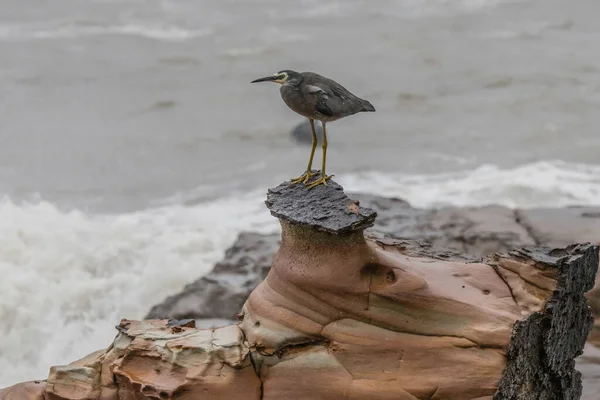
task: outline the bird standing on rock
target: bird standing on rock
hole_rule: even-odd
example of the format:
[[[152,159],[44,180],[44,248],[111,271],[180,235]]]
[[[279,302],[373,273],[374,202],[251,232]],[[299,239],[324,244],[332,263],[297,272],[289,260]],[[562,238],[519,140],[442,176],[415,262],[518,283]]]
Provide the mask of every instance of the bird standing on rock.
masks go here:
[[[327,180],[332,177],[326,175],[326,158],[327,146],[326,123],[340,119],[347,116],[361,112],[374,112],[376,108],[368,101],[357,97],[341,85],[333,80],[312,72],[297,72],[290,70],[282,70],[273,75],[255,80],[250,83],[263,82],[273,82],[281,84],[280,91],[282,98],[288,107],[309,120],[312,131],[312,148],[306,172],[298,178],[292,179],[291,183],[296,184],[301,182],[310,189],[322,184],[327,186]],[[314,154],[317,144],[317,136],[315,132],[314,120],[320,120],[323,128],[322,159],[321,177],[309,183],[310,179],[319,172],[312,172],[312,165]]]

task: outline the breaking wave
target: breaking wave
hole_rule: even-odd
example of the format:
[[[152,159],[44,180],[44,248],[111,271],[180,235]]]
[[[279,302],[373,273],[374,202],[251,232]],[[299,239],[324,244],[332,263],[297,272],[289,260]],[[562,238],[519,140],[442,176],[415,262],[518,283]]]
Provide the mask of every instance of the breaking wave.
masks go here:
[[[559,161],[542,161],[504,170],[494,165],[484,165],[472,170],[431,175],[384,174],[373,172],[353,175],[340,180],[344,186],[355,191],[370,192],[386,196],[400,197],[417,207],[431,208],[451,205],[460,206],[471,206],[497,204],[513,208],[556,207],[583,205],[600,205],[600,165],[576,164]]]

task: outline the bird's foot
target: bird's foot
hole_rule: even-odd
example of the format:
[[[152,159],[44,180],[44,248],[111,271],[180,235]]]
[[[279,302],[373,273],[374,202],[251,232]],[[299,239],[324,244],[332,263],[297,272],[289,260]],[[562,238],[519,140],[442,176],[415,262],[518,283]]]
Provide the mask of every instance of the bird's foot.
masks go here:
[[[292,185],[302,182],[305,186],[307,184],[310,179],[311,178],[319,174],[319,171],[306,171],[304,174],[297,178],[292,179],[291,182]]]
[[[308,191],[309,190],[321,184],[327,186],[327,180],[332,178],[334,176],[332,175],[327,175],[329,176],[321,175],[321,177],[314,181],[310,183],[307,187]]]

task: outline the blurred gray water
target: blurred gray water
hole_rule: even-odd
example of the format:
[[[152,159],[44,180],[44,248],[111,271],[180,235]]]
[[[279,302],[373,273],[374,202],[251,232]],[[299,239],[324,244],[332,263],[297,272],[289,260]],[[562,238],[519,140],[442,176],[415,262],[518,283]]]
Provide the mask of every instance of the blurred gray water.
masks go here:
[[[303,119],[286,108],[280,99],[277,84],[250,85],[250,80],[284,69],[312,70],[333,78],[374,104],[378,113],[353,116],[330,125],[329,171],[338,175],[362,170],[430,173],[472,168],[487,162],[506,167],[550,158],[583,163],[600,163],[600,51],[599,0],[541,0],[519,1],[483,0],[383,0],[305,1],[245,0],[0,0],[0,194],[19,200],[35,194],[66,207],[106,210],[140,209],[155,200],[195,189],[200,197],[272,185],[303,172],[309,151],[290,140],[289,131]]]

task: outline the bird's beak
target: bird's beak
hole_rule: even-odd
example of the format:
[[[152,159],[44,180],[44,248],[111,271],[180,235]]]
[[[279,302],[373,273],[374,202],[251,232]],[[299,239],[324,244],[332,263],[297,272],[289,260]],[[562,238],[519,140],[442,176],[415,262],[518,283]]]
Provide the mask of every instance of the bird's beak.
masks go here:
[[[262,78],[257,79],[252,81],[251,83],[266,82],[270,81],[273,82],[279,79],[278,75],[272,75],[274,76],[270,76]]]

